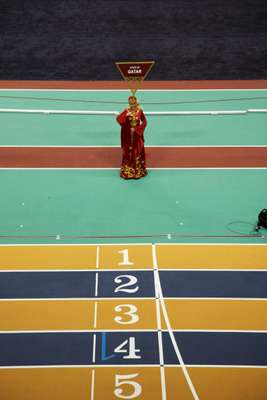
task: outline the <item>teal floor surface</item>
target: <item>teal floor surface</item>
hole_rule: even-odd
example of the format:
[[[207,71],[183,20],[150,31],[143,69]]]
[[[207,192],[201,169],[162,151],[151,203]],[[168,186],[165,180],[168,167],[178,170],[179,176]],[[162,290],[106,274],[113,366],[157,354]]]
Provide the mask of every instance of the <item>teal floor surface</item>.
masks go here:
[[[147,145],[267,145],[266,129],[267,123],[267,113],[257,114],[251,114],[242,115],[206,116],[148,116],[148,125],[145,136]],[[99,145],[119,145],[119,128],[113,116],[38,115],[28,114],[10,114],[0,113],[0,123],[1,127],[0,140],[1,145],[70,145],[74,146]],[[267,109],[267,90],[247,91],[242,90],[230,91],[212,91],[140,91],[138,96],[144,111],[176,111],[244,110],[259,108]],[[109,110],[120,111],[126,106],[128,93],[125,91],[12,91],[0,91],[0,104],[0,108],[36,109],[79,110]],[[74,100],[73,102],[25,99],[29,97]],[[172,102],[188,102],[195,102],[197,103],[173,104],[142,104],[142,102],[153,102],[157,103]],[[252,99],[250,100],[238,100],[214,102],[214,100],[239,99]],[[83,101],[94,101],[89,103],[78,102],[79,99]],[[206,103],[198,102],[203,100],[210,101]],[[8,96],[13,98],[1,97],[1,96]],[[115,104],[119,101],[123,104]],[[111,103],[100,103],[102,101]]]
[[[118,170],[28,170],[0,171],[1,187],[5,188],[0,198],[1,227],[0,234],[29,236],[54,235],[51,239],[38,239],[38,242],[58,242],[55,235],[60,235],[61,242],[72,242],[73,239],[65,239],[62,235],[116,236],[141,235],[152,235],[152,238],[130,239],[136,242],[145,242],[222,241],[240,241],[240,238],[183,238],[182,235],[219,236],[234,236],[250,234],[255,224],[258,210],[266,206],[267,170],[198,170],[151,170],[145,179],[138,181],[125,181],[119,178]],[[78,242],[99,242],[99,239],[74,239]],[[10,238],[1,238],[1,244],[18,240]],[[262,242],[261,238],[249,238],[241,241]],[[117,238],[109,242],[129,241],[129,239]],[[172,234],[171,238],[158,237],[163,234]]]
[[[134,238],[135,242],[241,241],[239,237],[229,237],[250,234],[256,222],[258,212],[267,206],[267,169],[225,170],[186,169],[182,170],[151,170],[148,177],[139,181],[126,182],[120,179],[117,170],[0,170],[0,235],[21,236],[53,235],[53,238],[31,239],[0,238],[0,243],[55,242],[99,242],[99,239],[66,239],[64,235],[114,236],[151,235],[151,238]],[[13,114],[0,113],[0,145],[43,145],[92,146],[119,145],[119,127],[112,116],[93,116]],[[148,117],[148,126],[145,133],[146,145],[186,145],[190,146],[219,145],[267,145],[267,113],[225,116],[204,116]],[[211,91],[140,91],[138,96],[141,103],[196,102],[183,104],[143,104],[144,111],[153,110],[241,110],[253,108],[267,108],[267,90],[235,90]],[[82,110],[122,110],[127,101],[128,91],[14,91],[0,90],[0,108]],[[109,242],[130,242],[129,238],[108,238]],[[241,238],[245,242],[261,242],[263,238]],[[73,100],[78,101],[47,100],[43,98]],[[181,235],[202,236],[186,238]],[[229,236],[213,238],[203,236]],[[42,98],[38,101],[28,97]],[[213,100],[227,100],[220,103]],[[159,237],[163,234],[172,236]]]

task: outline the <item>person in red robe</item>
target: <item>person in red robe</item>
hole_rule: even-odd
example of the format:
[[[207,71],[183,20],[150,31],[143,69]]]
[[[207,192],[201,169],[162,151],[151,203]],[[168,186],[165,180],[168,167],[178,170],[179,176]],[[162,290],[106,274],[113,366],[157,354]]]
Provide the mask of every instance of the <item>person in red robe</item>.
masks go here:
[[[117,121],[121,126],[121,136],[122,158],[122,163],[120,172],[120,176],[125,179],[138,179],[147,175],[145,156],[144,139],[144,131],[147,125],[147,120],[142,110],[139,106],[138,102],[135,96],[130,96],[128,100],[129,107],[122,112],[117,117]]]

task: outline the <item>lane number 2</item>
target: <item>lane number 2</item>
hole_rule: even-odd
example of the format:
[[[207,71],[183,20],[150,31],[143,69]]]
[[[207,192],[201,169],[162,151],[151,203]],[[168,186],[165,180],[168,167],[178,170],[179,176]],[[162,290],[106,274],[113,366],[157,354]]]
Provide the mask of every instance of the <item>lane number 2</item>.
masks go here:
[[[114,282],[119,284],[123,282],[123,279],[127,281],[126,282],[117,287],[114,291],[114,293],[121,292],[131,293],[135,293],[139,290],[139,286],[136,285],[135,287],[131,288],[130,287],[134,286],[138,281],[136,277],[131,275],[118,275],[114,280]]]

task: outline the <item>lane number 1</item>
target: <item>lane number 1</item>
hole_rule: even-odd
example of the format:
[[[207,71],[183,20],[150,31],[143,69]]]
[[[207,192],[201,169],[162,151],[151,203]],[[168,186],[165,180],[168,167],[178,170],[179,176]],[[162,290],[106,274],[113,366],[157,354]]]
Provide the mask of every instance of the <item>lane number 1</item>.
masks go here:
[[[134,265],[134,263],[129,261],[129,258],[128,249],[126,249],[118,251],[119,254],[122,254],[123,257],[123,261],[117,264],[120,265],[125,266]]]

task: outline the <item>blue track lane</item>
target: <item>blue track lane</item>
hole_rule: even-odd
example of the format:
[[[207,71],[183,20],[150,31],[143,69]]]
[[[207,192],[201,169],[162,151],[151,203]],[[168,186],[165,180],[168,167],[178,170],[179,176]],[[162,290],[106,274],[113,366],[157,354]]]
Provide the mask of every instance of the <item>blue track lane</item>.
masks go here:
[[[26,333],[22,334],[0,334],[0,366],[75,365],[92,365],[93,343],[93,333]],[[175,337],[185,363],[189,365],[240,365],[267,366],[267,333],[199,332],[175,332]],[[96,333],[96,365],[139,365],[148,364],[159,365],[158,346],[158,337],[157,332],[110,332],[108,333]],[[163,332],[163,341],[164,360],[165,364],[179,364],[177,359],[168,332]],[[129,337],[134,338],[135,358],[126,358],[129,354]],[[122,348],[127,351],[122,353],[114,351],[125,342]]]
[[[245,271],[161,271],[160,276],[164,297],[197,297],[246,298],[267,298],[267,271],[257,271],[257,272]],[[95,294],[96,272],[91,271],[65,272],[0,272],[0,298],[5,299],[42,298],[94,298]],[[154,298],[154,280],[153,271],[125,271],[109,272],[99,271],[98,298],[105,297],[111,298],[128,297],[134,298],[149,297]],[[128,281],[125,275],[129,275],[136,278],[136,284],[127,288],[133,289],[139,287],[136,291],[129,293],[121,290],[116,292],[120,284],[115,282],[116,278],[120,277],[123,283],[127,283]]]

